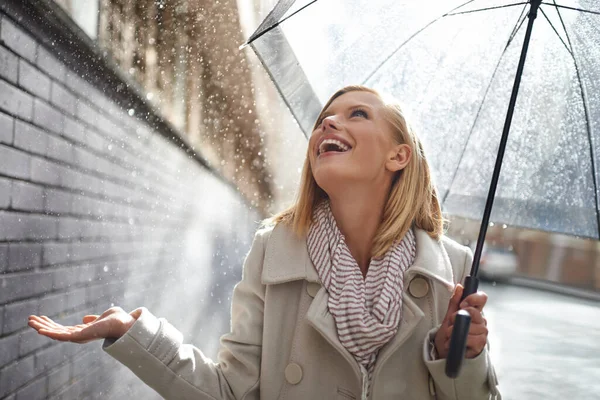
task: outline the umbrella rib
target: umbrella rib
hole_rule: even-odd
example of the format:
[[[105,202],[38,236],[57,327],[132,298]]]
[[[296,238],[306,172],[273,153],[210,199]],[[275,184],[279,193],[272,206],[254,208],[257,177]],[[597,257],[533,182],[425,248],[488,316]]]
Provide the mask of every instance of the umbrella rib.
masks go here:
[[[457,168],[454,169],[453,175],[447,190],[442,200],[441,204],[443,205],[448,197],[455,180],[458,173],[459,167],[465,154],[468,143],[474,131],[478,119],[486,99],[504,56],[517,33],[524,23],[526,15],[525,11],[528,5],[525,5],[521,14],[519,17],[503,51],[500,56],[486,89],[479,107],[474,119],[462,151],[457,164]]]
[[[587,93],[581,76],[581,72],[577,58],[575,55],[575,51],[565,24],[559,9],[557,8],[557,12],[568,42],[571,49],[570,54],[572,56],[581,93],[586,123],[586,128],[588,139],[591,161],[592,177],[596,207],[596,219],[598,231],[598,239],[600,239],[600,203],[598,195],[598,186],[595,159],[595,154],[592,139],[592,129],[589,108],[589,103]],[[555,6],[557,0],[553,0]]]
[[[600,12],[572,7],[561,5],[559,5],[554,2],[554,5],[553,3],[549,3],[543,2],[540,4],[543,4],[553,6],[557,8],[563,8],[577,11],[589,13],[593,14],[600,15]]]
[[[483,11],[498,9],[510,7],[519,5],[528,4],[528,2],[519,2],[521,3],[516,3],[499,6],[483,8],[479,9],[465,11],[447,14],[447,16],[452,16],[457,15],[466,14]]]
[[[553,24],[548,17],[542,8],[540,7],[539,9],[544,17],[550,25],[553,30],[556,34],[560,41],[561,41],[565,48],[571,55],[574,58],[572,51],[569,47],[564,41]],[[566,31],[565,29],[565,33],[566,35]]]
[[[396,53],[413,39],[419,34],[432,25],[452,12],[473,2],[477,0],[470,0],[458,6],[430,22],[422,28],[417,31],[402,43],[381,62],[363,81],[362,84],[365,85],[385,63],[391,59]]]
[[[280,25],[280,24],[284,22],[298,13],[302,11],[311,5],[318,1],[319,0],[314,0],[309,3],[305,5],[288,16],[277,22],[273,25],[265,29],[261,32],[255,36],[250,37],[247,42],[243,45],[240,47],[244,47],[248,45],[265,34],[269,32]]]

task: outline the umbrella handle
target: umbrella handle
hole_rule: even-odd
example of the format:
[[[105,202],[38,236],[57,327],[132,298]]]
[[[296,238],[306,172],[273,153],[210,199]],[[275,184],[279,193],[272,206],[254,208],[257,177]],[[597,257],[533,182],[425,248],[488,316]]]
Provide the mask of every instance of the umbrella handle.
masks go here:
[[[459,375],[466,350],[466,344],[471,321],[471,316],[466,310],[459,310],[456,317],[453,328],[451,337],[449,350],[446,362],[445,372],[448,377],[454,379]],[[467,276],[465,279],[463,294],[459,304],[469,295],[477,292],[479,281],[478,277]]]

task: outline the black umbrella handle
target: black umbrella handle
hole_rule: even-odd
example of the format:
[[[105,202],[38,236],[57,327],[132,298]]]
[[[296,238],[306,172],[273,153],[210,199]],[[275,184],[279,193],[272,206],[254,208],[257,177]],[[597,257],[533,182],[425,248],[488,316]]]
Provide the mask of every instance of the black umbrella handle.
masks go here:
[[[445,372],[448,377],[454,379],[459,375],[466,350],[466,344],[471,322],[471,316],[466,310],[459,310],[454,323],[450,343],[449,352],[447,356],[446,363]],[[479,281],[478,277],[466,276],[464,284],[464,289],[459,304],[467,297],[472,294],[477,292]]]

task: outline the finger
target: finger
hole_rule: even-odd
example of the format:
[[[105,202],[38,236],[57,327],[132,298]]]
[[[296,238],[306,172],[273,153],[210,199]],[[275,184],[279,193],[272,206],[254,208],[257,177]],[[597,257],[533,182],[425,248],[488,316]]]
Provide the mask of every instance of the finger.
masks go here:
[[[466,297],[461,303],[459,308],[463,309],[467,307],[474,307],[482,310],[486,303],[487,303],[488,297],[486,293],[482,291],[478,291],[477,293],[474,293]]]
[[[42,324],[35,320],[32,320],[28,321],[28,326],[29,326],[39,332],[40,329],[44,329],[44,328],[48,329],[50,327],[46,327],[48,326]]]
[[[63,325],[56,324],[56,323],[52,321],[47,319],[43,319],[40,317],[35,316],[29,320],[35,322],[42,327],[46,327],[50,329],[63,327],[61,326]]]
[[[463,286],[460,284],[456,284],[453,294],[449,302],[447,312],[443,323],[448,323],[451,316],[459,310],[459,305],[460,301],[463,291]]]
[[[58,323],[46,316],[40,316],[39,318],[44,321],[45,321],[46,324],[53,327],[62,327],[64,326]]]
[[[47,321],[42,319],[37,316],[30,316],[29,319],[28,323],[33,323],[37,325],[50,327],[51,326]]]
[[[467,346],[466,357],[471,358],[475,357],[481,353],[485,347],[487,343],[487,332],[486,334],[474,335],[469,335],[467,342]]]
[[[479,309],[471,307],[468,307],[463,309],[463,310],[468,312],[471,317],[471,324],[483,324],[485,323],[485,319]],[[454,325],[456,319],[458,314],[458,312],[456,312],[450,317],[449,321],[449,325]]]

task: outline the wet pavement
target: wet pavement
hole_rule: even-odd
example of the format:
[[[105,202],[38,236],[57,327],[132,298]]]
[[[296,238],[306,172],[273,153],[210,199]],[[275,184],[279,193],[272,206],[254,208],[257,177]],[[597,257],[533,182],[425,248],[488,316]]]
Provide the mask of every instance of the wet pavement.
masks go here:
[[[503,399],[508,400],[564,399],[575,400],[600,399],[600,302],[572,297],[555,293],[509,285],[483,283],[479,287],[489,295],[488,303],[485,308],[486,316],[490,330],[489,339],[491,347],[491,353],[497,372]]]

